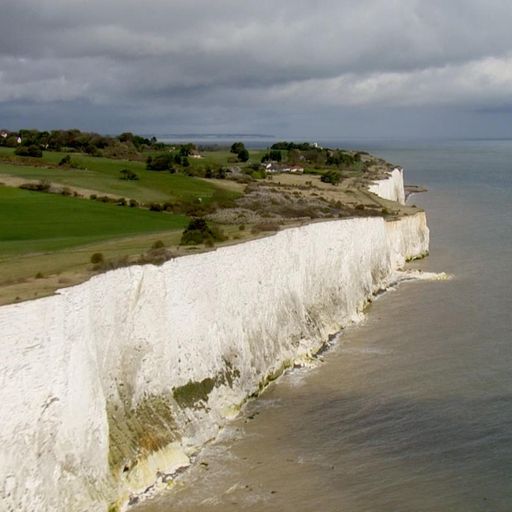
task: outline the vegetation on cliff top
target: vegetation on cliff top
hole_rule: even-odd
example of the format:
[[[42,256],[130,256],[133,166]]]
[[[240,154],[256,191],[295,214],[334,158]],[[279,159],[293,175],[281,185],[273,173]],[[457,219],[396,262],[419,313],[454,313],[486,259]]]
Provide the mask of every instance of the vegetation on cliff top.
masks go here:
[[[152,262],[156,263],[218,244],[242,240],[312,220],[366,215],[393,215],[404,210],[367,192],[367,183],[384,176],[390,165],[363,152],[324,148],[308,143],[279,142],[266,149],[247,149],[242,142],[235,142],[229,147],[200,147],[194,144],[166,145],[154,139],[126,133],[114,137],[71,130],[40,132],[36,130],[22,130],[15,132],[1,132],[0,145],[0,304],[46,295],[58,288],[85,280],[94,273],[125,265]],[[101,263],[91,264],[91,256],[100,252],[104,258]],[[151,244],[160,239],[166,247],[155,249]]]

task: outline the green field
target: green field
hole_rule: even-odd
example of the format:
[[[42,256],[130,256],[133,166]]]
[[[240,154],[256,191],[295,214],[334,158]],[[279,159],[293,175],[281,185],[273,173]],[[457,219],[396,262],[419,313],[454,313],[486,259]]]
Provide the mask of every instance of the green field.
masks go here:
[[[186,216],[154,212],[136,208],[121,207],[89,200],[22,190],[14,188],[0,187],[0,255],[21,255],[31,253],[53,251],[119,237],[182,229],[187,225],[188,220]]]
[[[140,202],[190,200],[200,198],[205,201],[218,200],[235,197],[237,194],[218,185],[199,179],[179,174],[171,174],[167,172],[148,171],[144,162],[117,160],[89,156],[81,154],[71,154],[73,162],[84,169],[48,168],[22,165],[0,162],[0,182],[2,174],[24,178],[28,180],[46,180],[52,183],[88,189],[100,193],[118,196],[136,200]],[[42,161],[54,165],[58,163],[66,153],[50,152],[45,152]],[[139,180],[135,181],[120,180],[120,169],[130,169],[138,175]],[[6,156],[13,155],[13,149],[0,148],[0,156]],[[199,165],[196,161],[192,165]]]
[[[243,193],[244,186],[228,180],[208,180],[177,173],[147,170],[145,162],[94,157],[81,153],[53,152],[45,151],[42,158],[33,159],[16,157],[13,148],[0,147],[0,304],[51,294],[58,288],[84,281],[97,271],[90,262],[92,253],[101,252],[106,262],[113,264],[123,258],[134,260],[149,251],[155,242],[162,243],[176,255],[192,250],[179,246],[182,231],[191,219],[183,214],[150,211],[147,207],[133,208],[87,199],[92,194],[134,199],[141,205],[169,202],[184,210],[211,203],[225,204]],[[58,193],[34,192],[17,188],[21,183],[44,181],[53,185],[53,191],[66,187],[83,197],[64,196]],[[190,168],[224,164],[234,156],[225,151],[208,152],[203,159],[190,159]],[[121,169],[128,169],[136,173],[139,179],[132,181],[121,179]],[[72,168],[57,166],[68,153],[72,159]]]
[[[0,147],[0,305],[48,295],[60,288],[82,282],[97,273],[129,264],[149,263],[158,264],[169,259],[210,248],[206,243],[193,246],[181,245],[182,232],[192,218],[218,212],[225,212],[212,221],[213,227],[224,232],[217,245],[248,239],[289,224],[290,212],[300,218],[320,218],[328,211],[333,215],[348,215],[355,207],[384,209],[383,205],[360,190],[364,162],[357,162],[348,169],[337,170],[344,175],[343,186],[336,187],[322,182],[319,176],[282,174],[269,176],[267,182],[259,171],[259,163],[266,150],[249,150],[249,162],[239,162],[236,155],[224,149],[201,151],[201,159],[189,155],[188,162],[179,160],[174,172],[146,170],[146,157],[169,152],[178,157],[178,149],[169,145],[159,149],[151,148],[131,155],[140,160],[127,160],[99,157],[73,151],[44,151],[41,158],[19,157],[14,148]],[[252,209],[255,217],[242,223],[234,199],[247,195],[244,208]],[[222,179],[219,168],[239,167],[243,172],[234,179]],[[308,164],[303,155],[306,172],[323,174],[326,170],[314,164],[314,158]],[[26,190],[26,184],[36,185],[44,183],[48,192]],[[131,170],[139,178],[132,181],[123,179],[122,169]],[[99,252],[104,257],[101,265],[91,264],[91,255]],[[59,166],[60,161],[68,154],[72,161]],[[272,215],[277,216],[277,223],[265,222]],[[132,207],[122,205],[133,199]]]

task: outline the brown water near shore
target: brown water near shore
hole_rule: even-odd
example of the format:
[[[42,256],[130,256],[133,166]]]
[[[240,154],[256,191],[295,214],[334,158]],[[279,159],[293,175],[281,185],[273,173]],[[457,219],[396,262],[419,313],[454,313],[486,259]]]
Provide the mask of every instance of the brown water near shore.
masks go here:
[[[411,265],[425,270],[455,274],[453,281],[407,282],[373,302],[362,325],[345,330],[338,341],[314,367],[288,373],[245,409],[242,415],[222,433],[219,440],[205,448],[192,468],[180,477],[174,488],[132,509],[138,512],[323,511],[371,512],[451,511],[506,512],[512,508],[512,361],[511,280],[512,244],[511,179],[512,143],[492,145],[381,149],[382,157],[402,163],[409,171],[410,181],[427,185],[430,192],[410,199],[427,209],[432,234],[431,257]]]

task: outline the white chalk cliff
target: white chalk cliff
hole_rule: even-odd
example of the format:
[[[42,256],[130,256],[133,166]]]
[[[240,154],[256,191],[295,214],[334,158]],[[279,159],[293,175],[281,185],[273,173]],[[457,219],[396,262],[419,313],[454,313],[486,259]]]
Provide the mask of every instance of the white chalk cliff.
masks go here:
[[[389,284],[406,259],[423,256],[428,250],[429,235],[424,212],[387,222],[379,217],[318,222],[281,231],[276,235],[195,255],[174,259],[158,267],[149,265],[124,268],[99,275],[82,284],[62,290],[55,296],[0,308],[0,398],[2,406],[0,429],[0,510],[25,511],[102,511],[124,504],[132,492],[141,491],[163,473],[168,473],[188,463],[188,456],[214,436],[242,403],[285,368],[314,354],[331,334],[358,318],[371,295]],[[392,172],[393,184],[375,184],[401,202],[403,191],[402,172]]]
[[[397,202],[401,204],[405,204],[405,195],[403,175],[403,169],[396,167],[389,173],[389,177],[387,179],[379,180],[369,186],[368,190],[385,199]]]

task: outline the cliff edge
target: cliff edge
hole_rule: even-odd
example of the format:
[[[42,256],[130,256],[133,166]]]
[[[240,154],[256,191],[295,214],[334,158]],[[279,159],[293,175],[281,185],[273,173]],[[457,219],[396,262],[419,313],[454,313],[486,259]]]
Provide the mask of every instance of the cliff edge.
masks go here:
[[[172,260],[160,266],[133,266],[101,274],[80,285],[62,290],[56,296],[0,307],[0,396],[3,406],[0,440],[0,498],[7,511],[82,511],[115,510],[126,504],[131,494],[143,490],[161,476],[189,463],[189,458],[233,416],[248,397],[256,393],[289,366],[311,357],[333,333],[356,320],[372,295],[389,284],[405,260],[422,256],[428,252],[429,234],[423,211],[391,221],[376,217],[326,221],[288,229],[268,237]],[[402,172],[396,169],[384,183],[376,183],[377,193],[394,194],[401,202],[403,190]]]

